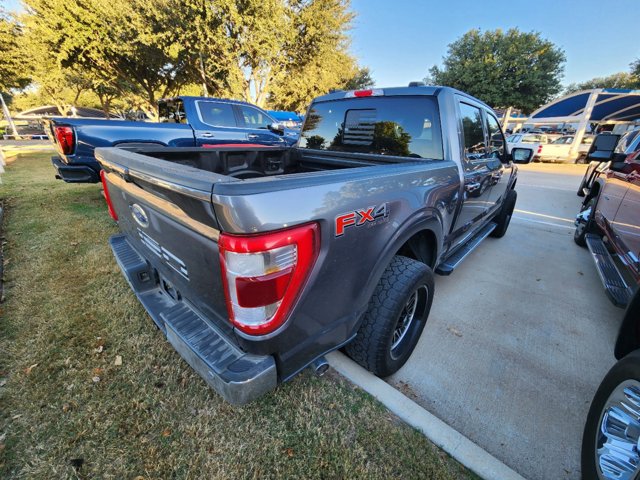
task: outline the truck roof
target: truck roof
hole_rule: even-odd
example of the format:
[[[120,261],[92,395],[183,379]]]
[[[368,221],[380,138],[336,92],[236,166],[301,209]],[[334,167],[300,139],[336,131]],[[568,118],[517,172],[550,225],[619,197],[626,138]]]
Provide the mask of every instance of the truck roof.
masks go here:
[[[429,86],[423,85],[421,86],[393,87],[364,89],[362,90],[381,90],[384,96],[437,96],[442,92],[446,92],[450,94],[457,94],[466,97],[482,104],[491,110],[493,108],[475,97],[451,87],[439,86]],[[345,98],[345,94],[355,91],[339,90],[316,98],[313,102],[335,100]]]

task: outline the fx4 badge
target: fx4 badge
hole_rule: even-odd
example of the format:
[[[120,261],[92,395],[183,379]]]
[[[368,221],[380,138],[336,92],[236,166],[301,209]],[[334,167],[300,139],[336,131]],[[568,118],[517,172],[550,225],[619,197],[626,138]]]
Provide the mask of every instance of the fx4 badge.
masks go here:
[[[346,228],[352,226],[360,227],[369,223],[374,223],[379,219],[388,217],[389,213],[388,203],[386,203],[376,206],[368,207],[362,210],[356,210],[337,216],[335,220],[335,236],[338,237],[344,235]]]

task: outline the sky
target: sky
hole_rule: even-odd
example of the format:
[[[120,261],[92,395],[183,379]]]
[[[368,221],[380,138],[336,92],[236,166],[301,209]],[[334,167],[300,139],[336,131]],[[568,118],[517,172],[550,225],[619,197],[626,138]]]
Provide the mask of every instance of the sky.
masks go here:
[[[629,70],[629,64],[640,56],[640,0],[515,0],[507,1],[485,0],[351,0],[356,17],[351,35],[352,39],[351,50],[361,65],[370,67],[377,86],[397,86],[423,79],[432,65],[440,65],[449,45],[473,27],[485,30],[517,28],[525,32],[535,31],[564,50],[566,55],[565,73],[562,83],[566,85]],[[7,10],[21,9],[19,0],[0,0]]]
[[[421,1],[399,0],[352,0],[352,9],[357,14],[352,32],[352,51],[361,65],[370,67],[376,86],[382,87],[406,85],[409,81],[422,80],[434,64],[440,65],[449,45],[473,27],[486,30],[517,28],[526,32],[535,31],[564,50],[566,57],[565,72],[562,83],[566,85],[629,70],[629,64],[640,57],[640,0],[527,0],[496,1],[486,0],[433,0]]]

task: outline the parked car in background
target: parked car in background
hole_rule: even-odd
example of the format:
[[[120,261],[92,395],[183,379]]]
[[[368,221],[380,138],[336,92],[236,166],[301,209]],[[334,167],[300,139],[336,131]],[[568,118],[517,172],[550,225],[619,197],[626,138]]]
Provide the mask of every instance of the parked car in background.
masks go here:
[[[598,164],[590,187],[582,192],[586,194],[582,209],[577,218],[574,239],[577,244],[588,247],[609,298],[615,305],[625,309],[614,352],[618,361],[604,378],[595,395],[589,411],[584,430],[581,457],[583,479],[638,479],[640,475],[640,230],[640,149],[621,159],[622,152],[611,156],[611,160]],[[624,150],[632,144],[633,139],[627,138],[619,150]],[[613,135],[608,135],[614,141]]]
[[[537,161],[539,154],[542,149],[542,145],[549,142],[547,135],[541,134],[523,133],[511,134],[507,139],[508,148],[528,148],[533,150],[533,161]]]
[[[302,117],[295,112],[279,111],[271,110],[267,112],[275,119],[282,124],[287,128],[297,130],[301,128],[302,122]]]
[[[284,127],[265,111],[246,102],[213,98],[184,96],[159,101],[159,122],[147,122],[59,117],[46,120],[48,136],[58,151],[58,156],[51,158],[57,177],[72,183],[94,183],[100,181],[100,167],[94,156],[94,148],[113,146],[128,148],[139,146],[190,147],[199,146],[213,148],[222,145],[237,145],[242,146],[261,145],[287,147],[295,143],[300,131]]]
[[[578,157],[574,160],[570,158],[570,150],[573,144],[574,136],[570,135],[566,135],[558,138],[547,144],[543,145],[538,154],[540,162],[566,163],[570,162],[575,163],[584,163],[594,138],[594,135],[584,135],[578,149]]]
[[[506,233],[516,202],[517,163],[528,163],[531,149],[506,149],[498,120],[489,106],[452,88],[427,86],[335,92],[313,100],[298,143],[293,148],[200,149],[142,147],[133,149],[106,148],[97,150],[108,208],[121,231],[110,240],[116,260],[140,301],[174,347],[211,387],[232,403],[246,403],[290,379],[308,365],[323,369],[325,353],[342,347],[357,362],[380,377],[393,374],[408,360],[426,323],[434,293],[433,272],[448,276],[487,236],[502,237]]]

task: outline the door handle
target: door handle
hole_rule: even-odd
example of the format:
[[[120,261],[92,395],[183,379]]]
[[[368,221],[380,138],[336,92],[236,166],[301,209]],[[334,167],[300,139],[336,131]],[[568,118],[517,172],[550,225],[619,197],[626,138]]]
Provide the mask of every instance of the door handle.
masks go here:
[[[200,136],[204,138],[212,138],[214,137],[213,133],[209,132],[202,132]]]
[[[259,135],[255,134],[248,134],[247,137],[249,139],[255,139],[259,138]]]

